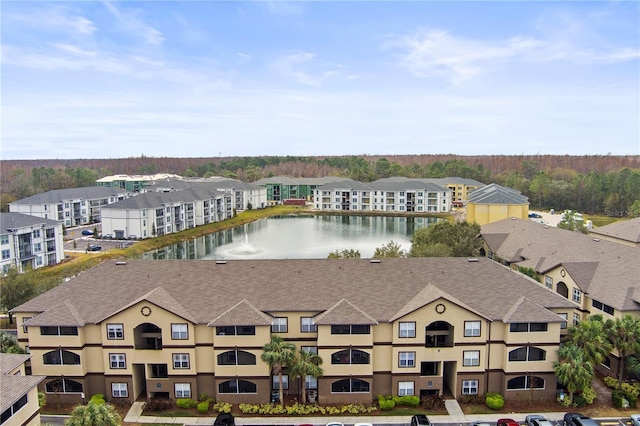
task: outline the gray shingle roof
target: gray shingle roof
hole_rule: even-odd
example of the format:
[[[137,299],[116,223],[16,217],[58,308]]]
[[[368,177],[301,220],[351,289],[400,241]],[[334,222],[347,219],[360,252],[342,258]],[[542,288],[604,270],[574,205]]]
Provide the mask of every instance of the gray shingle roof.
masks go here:
[[[265,186],[267,184],[299,185],[323,185],[329,183],[338,182],[348,180],[352,180],[343,177],[327,176],[325,177],[313,178],[293,177],[281,176],[277,176],[273,177],[264,178],[254,182],[254,184],[261,186]]]
[[[543,274],[559,265],[563,266],[582,291],[587,292],[590,297],[622,311],[640,310],[640,304],[627,296],[631,288],[640,289],[640,250],[635,247],[598,239],[581,233],[548,226],[521,219],[507,219],[482,225],[482,236],[491,251],[502,258],[515,261],[521,266],[535,268],[538,273]]]
[[[7,213],[0,213],[0,233],[7,233],[19,228],[28,227],[39,225],[50,226],[55,226],[60,224],[60,222],[54,220],[37,217],[20,213],[11,212]]]
[[[38,194],[14,202],[11,204],[45,204],[58,203],[67,200],[82,199],[86,200],[95,199],[107,198],[121,194],[126,194],[131,192],[121,189],[103,186],[92,186],[90,187],[70,188],[66,189],[52,190],[44,193]]]
[[[31,355],[27,354],[14,354],[0,353],[0,375],[3,375],[7,374],[20,366],[30,359]]]
[[[213,198],[224,193],[222,190],[212,187],[199,186],[182,190],[178,190],[173,192],[147,192],[118,202],[103,206],[102,209],[114,209],[118,210],[125,209],[145,209],[162,207],[165,203],[188,202],[192,202],[198,200],[203,200],[209,198]]]
[[[230,309],[245,299],[243,306],[252,306],[265,313],[288,311],[319,313],[332,309],[344,316],[344,321],[351,320],[354,310],[374,321],[385,322],[397,317],[398,312],[410,305],[414,310],[419,307],[414,298],[431,284],[459,304],[491,320],[501,320],[505,312],[522,296],[546,308],[573,308],[573,303],[488,258],[469,263],[465,258],[409,258],[405,259],[384,259],[379,264],[362,259],[247,260],[230,260],[224,264],[203,260],[186,260],[128,261],[126,265],[106,262],[15,308],[14,312],[45,312],[31,320],[35,324],[39,317],[46,319],[46,325],[58,325],[59,317],[46,313],[50,310],[57,312],[61,300],[71,303],[84,324],[98,324],[161,286],[166,292],[162,299],[174,298],[177,312],[184,317],[191,316],[194,323],[209,324],[233,313]],[[348,305],[356,308],[338,311]]]
[[[372,325],[378,323],[375,319],[369,315],[362,309],[345,299],[342,299],[334,305],[322,313],[316,316],[314,322],[319,325],[324,325],[335,324],[333,325],[343,324]]]
[[[45,379],[45,376],[19,375],[7,375],[7,373],[21,365],[29,359],[31,355],[11,354],[0,353],[0,412],[3,412],[10,407],[23,396]]]
[[[492,183],[490,184],[474,190],[469,193],[468,198],[468,203],[483,204],[529,204],[528,198],[520,193],[519,191]]]
[[[602,227],[595,228],[589,232],[592,234],[606,236],[634,243],[640,243],[640,217],[631,219],[618,221]]]

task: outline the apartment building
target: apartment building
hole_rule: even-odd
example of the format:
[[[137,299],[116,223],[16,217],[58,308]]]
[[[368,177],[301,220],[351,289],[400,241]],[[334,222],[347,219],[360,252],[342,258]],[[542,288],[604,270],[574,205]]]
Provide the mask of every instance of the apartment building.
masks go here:
[[[229,191],[225,191],[210,187],[198,186],[170,192],[146,192],[134,197],[104,207],[102,211],[102,235],[110,238],[121,239],[143,239],[178,232],[201,225],[224,220],[233,217],[233,194]]]
[[[9,204],[9,211],[59,221],[68,227],[83,225],[100,221],[100,211],[103,206],[128,198],[134,194],[124,189],[105,187],[82,187],[49,191],[19,200]]]
[[[164,173],[159,174],[143,175],[130,175],[122,174],[106,176],[97,180],[95,185],[107,187],[123,189],[132,192],[139,192],[143,191],[145,187],[157,181],[170,179],[174,180],[183,178],[179,175]]]
[[[346,180],[352,180],[339,177],[329,176],[317,178],[290,177],[282,176],[276,176],[261,179],[253,183],[266,189],[267,202],[271,205],[281,204],[288,200],[304,200],[308,202],[313,202],[314,192],[319,186]]]
[[[159,396],[174,398],[207,395],[228,403],[266,403],[279,382],[259,356],[273,334],[295,343],[299,349],[316,352],[323,358],[323,377],[304,377],[307,388],[318,392],[319,403],[370,402],[379,394],[408,395],[442,394],[446,390],[457,396],[501,392],[508,398],[555,398],[556,382],[552,367],[566,318],[571,318],[578,308],[572,301],[489,259],[443,258],[411,258],[375,260],[345,259],[209,261],[200,260],[106,262],[12,310],[19,322],[18,341],[31,349],[33,373],[48,376],[39,388],[49,394],[56,392],[65,402],[79,402],[81,394],[103,393],[109,400]],[[301,382],[285,369],[283,383],[286,393],[297,396]]]
[[[46,378],[42,376],[26,375],[25,363],[29,360],[31,356],[27,354],[12,354],[0,353],[0,423],[4,426],[40,426],[40,409],[38,399],[38,393],[37,386]]]
[[[407,178],[388,178],[368,183],[349,180],[326,184],[319,187],[314,191],[314,207],[318,210],[352,211],[437,213],[449,212],[451,208],[451,191],[445,188],[423,179],[412,180]]]
[[[627,314],[640,317],[640,250],[636,247],[602,239],[576,232],[548,226],[523,219],[513,218],[482,225],[482,236],[484,240],[484,255],[517,270],[520,266],[531,268],[541,277],[541,285],[575,304],[576,310],[567,319],[570,324],[575,324],[590,315],[597,314],[602,315],[605,319],[621,317]],[[601,367],[615,372],[620,361],[616,354],[612,353]]]
[[[608,225],[595,228],[589,229],[589,234],[593,237],[611,241],[635,247],[640,248],[640,217],[630,219],[617,221]]]
[[[30,269],[34,269],[58,263],[64,259],[63,234],[62,224],[58,221],[17,213],[0,213],[0,247],[1,253],[0,266],[2,274],[6,274],[11,267],[15,267],[20,272]]]

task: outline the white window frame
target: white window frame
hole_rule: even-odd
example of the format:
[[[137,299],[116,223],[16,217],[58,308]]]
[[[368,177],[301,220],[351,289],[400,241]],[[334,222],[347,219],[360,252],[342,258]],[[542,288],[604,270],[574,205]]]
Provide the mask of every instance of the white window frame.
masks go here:
[[[175,397],[178,398],[191,398],[191,387],[190,383],[175,383],[174,386]]]
[[[190,358],[188,353],[174,353],[172,355],[173,369],[189,369],[190,367]]]
[[[572,292],[572,300],[577,303],[581,303],[582,295],[582,291],[579,289],[575,287],[573,287]]]
[[[465,395],[477,395],[478,393],[479,381],[477,380],[463,380],[462,385],[462,394]]]
[[[547,275],[546,277],[545,275],[545,286],[550,289],[554,288],[553,287],[553,279],[552,277]]]
[[[301,351],[303,351],[314,354],[318,355],[318,347],[316,346],[301,346]]]
[[[564,318],[564,322],[562,322],[560,327],[561,329],[565,329],[567,328],[568,314],[566,313],[558,313],[559,316]]]
[[[282,378],[283,390],[288,390],[289,388],[289,376],[286,374],[282,374]],[[273,375],[272,378],[272,389],[278,389],[279,391],[279,376],[277,375]]]
[[[480,365],[480,351],[478,350],[471,350],[467,351],[463,351],[463,366],[468,367],[475,367]]]
[[[573,325],[575,326],[579,324],[581,320],[581,317],[579,313],[575,313],[574,311],[573,318]]]
[[[271,332],[274,333],[287,333],[288,331],[288,318],[286,317],[274,317],[272,321],[271,328]]]
[[[128,387],[127,383],[112,383],[112,397],[117,398],[127,398],[128,396]]]
[[[110,353],[109,355],[110,369],[126,369],[126,355],[123,353]]]
[[[416,357],[416,353],[414,352],[404,352],[404,351],[398,353],[398,366],[401,368],[411,368],[415,367],[416,363],[415,361]]]
[[[475,320],[473,321],[465,321],[464,324],[464,336],[467,337],[477,337],[481,336],[481,321],[479,320]]]
[[[184,323],[174,323],[172,324],[171,325],[171,336],[172,340],[188,340],[189,336],[188,333],[188,324]]]
[[[399,325],[399,337],[402,338],[415,338],[416,336],[416,323],[414,322],[400,322]]]
[[[398,396],[413,396],[415,393],[415,385],[413,381],[399,381],[398,384]]]
[[[317,327],[315,323],[314,322],[313,317],[301,317],[301,332],[317,332]]]
[[[120,340],[124,339],[124,328],[123,324],[115,323],[113,324],[108,324],[106,325],[107,329],[107,339],[110,340]]]

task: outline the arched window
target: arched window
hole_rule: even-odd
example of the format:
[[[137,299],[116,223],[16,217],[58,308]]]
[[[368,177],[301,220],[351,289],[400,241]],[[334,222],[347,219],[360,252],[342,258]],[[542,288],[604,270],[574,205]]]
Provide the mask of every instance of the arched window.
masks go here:
[[[453,347],[453,339],[454,327],[446,321],[435,321],[428,325],[425,330],[426,334],[425,339],[425,347]]]
[[[217,356],[218,365],[256,365],[256,356],[253,354],[245,351],[239,350],[233,350],[222,353]]]
[[[513,350],[509,352],[509,361],[544,361],[546,358],[546,351],[540,348],[532,346],[525,346]]]
[[[247,381],[237,379],[239,380],[231,380],[223,382],[219,384],[219,393],[231,394],[246,393],[257,393],[257,387],[254,383]]]
[[[507,383],[507,390],[517,390],[540,389],[544,389],[545,385],[545,380],[539,377],[535,376],[521,376],[510,379]]]
[[[563,296],[568,299],[568,295],[569,293],[567,285],[564,282],[560,281],[557,285],[557,293]]]
[[[80,365],[80,356],[72,352],[64,350],[56,350],[45,353],[43,356],[43,363],[51,365],[51,364],[58,365]]]
[[[79,393],[83,392],[83,386],[81,383],[68,379],[59,379],[48,382],[45,386],[46,393]]]
[[[370,385],[368,382],[358,379],[350,378],[352,379],[345,379],[337,381],[332,383],[331,388],[332,392],[337,393],[362,393],[370,391]]]
[[[356,349],[348,349],[333,353],[331,356],[331,364],[370,364],[370,355],[366,352]]]

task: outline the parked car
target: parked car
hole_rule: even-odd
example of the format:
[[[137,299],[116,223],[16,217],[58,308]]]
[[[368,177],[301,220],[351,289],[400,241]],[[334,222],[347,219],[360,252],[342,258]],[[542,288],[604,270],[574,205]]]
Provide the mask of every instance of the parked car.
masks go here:
[[[491,423],[484,421],[474,421],[476,422],[472,422],[470,426],[492,426]]]
[[[527,415],[525,418],[525,422],[527,426],[553,426],[553,424],[543,416],[538,414],[533,414],[531,415]]]
[[[103,248],[101,246],[95,245],[90,245],[87,247],[87,251],[99,251]]]
[[[327,426],[344,426],[343,423],[339,422],[330,422],[325,425]]]
[[[640,426],[640,414],[633,414],[629,417],[631,418],[631,422],[633,426]]]
[[[427,416],[423,414],[420,414],[412,416],[410,424],[412,426],[431,426],[431,423]]]
[[[502,418],[497,421],[497,426],[520,426],[520,424],[514,420],[509,418]]]
[[[354,426],[373,426],[373,424],[369,423],[355,423]]]
[[[94,234],[93,231],[86,229],[84,230],[82,230],[81,234],[85,236],[89,236]]]
[[[591,418],[580,413],[565,413],[563,421],[564,426],[598,426],[597,422]]]
[[[228,413],[220,413],[216,418],[214,424],[216,426],[235,426],[235,422],[234,417],[232,414]]]

